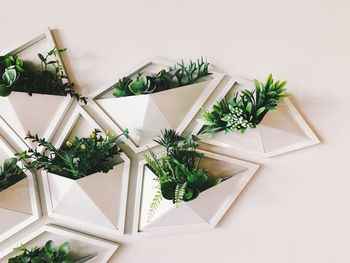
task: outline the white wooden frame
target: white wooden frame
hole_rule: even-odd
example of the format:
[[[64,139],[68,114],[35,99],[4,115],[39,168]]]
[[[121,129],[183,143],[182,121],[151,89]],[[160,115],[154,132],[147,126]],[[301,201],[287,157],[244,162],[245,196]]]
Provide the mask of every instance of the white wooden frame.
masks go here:
[[[40,41],[46,39],[48,43],[48,51],[56,47],[56,44],[51,31],[49,27],[45,27],[37,33],[33,34],[25,40],[22,41],[10,48],[4,51],[0,52],[0,55],[16,54],[34,45]],[[51,140],[53,135],[57,130],[64,117],[70,106],[74,100],[70,95],[66,95],[66,97],[62,105],[53,118],[50,123],[45,133],[45,134],[40,135],[48,140]],[[56,58],[62,66],[64,74],[68,76],[64,68],[64,65],[59,54],[57,54]],[[21,138],[21,137],[13,127],[14,132]],[[33,94],[33,96],[40,96],[40,94]],[[32,99],[29,97],[28,95],[28,99]],[[67,81],[66,79],[62,81]],[[56,95],[51,95],[54,96]]]
[[[312,130],[288,98],[284,98],[283,100],[291,114],[300,127],[305,133],[309,139],[309,140],[296,143],[284,146],[279,148],[265,153],[249,149],[242,146],[231,145],[211,138],[203,138],[202,142],[213,145],[228,148],[234,151],[246,153],[265,158],[279,155],[297,150],[320,143],[320,141]],[[219,94],[217,100],[210,103],[206,109],[207,110],[211,109],[215,102],[220,99],[225,97],[229,91],[233,88],[233,85],[238,84],[245,85],[248,87],[252,84],[251,80],[240,77],[234,76],[231,81],[225,86],[223,88]],[[204,125],[199,122],[195,127],[192,132],[196,135]]]
[[[51,196],[48,178],[47,172],[41,171],[41,176],[43,183],[44,192],[46,205],[48,213],[48,216],[56,219],[63,220],[76,225],[82,225],[88,227],[97,231],[103,231],[107,233],[118,235],[124,235],[125,224],[126,216],[127,202],[128,190],[130,167],[130,160],[126,154],[123,152],[119,155],[123,159],[125,166],[122,181],[123,179],[123,184],[121,190],[121,196],[122,198],[120,206],[120,212],[119,223],[117,230],[113,230],[91,223],[74,218],[67,215],[58,214],[53,211],[51,200]],[[88,121],[90,125],[101,130],[103,130],[95,121],[80,105],[76,105],[76,107],[61,133],[55,145],[56,147],[60,147],[69,135],[72,130],[79,119],[81,117]]]
[[[191,122],[201,107],[210,96],[211,94],[223,79],[224,75],[223,73],[216,72],[212,72],[212,78],[210,85],[205,90],[200,97],[195,105],[193,105],[189,112],[181,122],[176,131],[180,134],[182,134],[186,128]],[[117,81],[114,80],[105,87],[101,88],[89,95],[92,99],[94,101],[93,106],[96,111],[106,123],[114,129],[120,132],[122,130],[118,123],[111,119],[107,113],[98,103],[99,98],[113,89],[113,86]],[[127,76],[133,76],[147,67],[153,64],[168,66],[174,66],[175,62],[156,58],[151,58],[153,59],[148,59],[136,66],[127,71],[121,75],[117,79]],[[151,148],[158,145],[153,141],[141,146],[137,146],[133,141],[129,139],[125,142],[135,153],[139,153]]]
[[[24,238],[11,245],[6,249],[0,253],[0,259],[9,256],[13,251],[17,247],[22,244],[26,244],[42,234],[46,233],[46,232],[76,240],[82,243],[93,245],[107,249],[106,254],[103,258],[99,263],[107,263],[108,261],[119,247],[119,245],[110,241],[109,241],[77,232],[72,230],[67,229],[56,226],[49,225],[45,225],[29,234]],[[42,244],[34,244],[37,245],[44,245]]]
[[[142,232],[139,228],[140,221],[141,203],[143,187],[144,177],[144,173],[145,165],[147,164],[147,160],[140,160],[138,167],[138,175],[136,185],[136,192],[133,216],[134,216],[133,221],[132,235],[137,237],[150,236],[160,236],[172,234],[185,233],[209,230],[214,229],[219,222],[230,207],[235,201],[243,190],[254,176],[259,168],[261,166],[254,163],[248,162],[234,158],[221,155],[206,151],[200,150],[198,151],[201,152],[207,157],[227,162],[238,166],[242,166],[247,168],[246,173],[247,174],[242,187],[225,201],[213,218],[210,223],[199,224],[193,225],[186,225],[167,227],[163,227],[158,230]],[[161,157],[162,153],[156,156]]]
[[[36,180],[35,175],[28,171],[25,172],[27,178],[31,204],[32,210],[32,216],[26,220],[25,220],[19,224],[0,235],[0,242],[8,238],[29,225],[33,223],[41,217],[41,210],[39,198],[37,191],[37,184]],[[20,150],[24,150],[28,148],[24,143],[13,131],[0,116],[0,125],[11,139],[16,142]],[[7,142],[6,138],[0,135],[0,147],[11,156],[17,151]],[[23,164],[20,160],[17,164],[22,168]]]

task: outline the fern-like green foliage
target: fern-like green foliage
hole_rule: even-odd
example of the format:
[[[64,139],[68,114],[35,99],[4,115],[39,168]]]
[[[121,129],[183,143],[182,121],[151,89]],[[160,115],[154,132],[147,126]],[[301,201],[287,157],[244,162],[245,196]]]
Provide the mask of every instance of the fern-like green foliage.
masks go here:
[[[240,94],[236,93],[231,99],[227,100],[225,98],[215,103],[211,111],[210,112],[204,111],[201,121],[204,125],[199,133],[206,133],[213,134],[217,132],[224,131],[227,133],[237,131],[244,133],[247,128],[255,128],[264,118],[268,111],[276,109],[280,100],[288,96],[285,89],[286,81],[274,81],[271,73],[265,83],[261,83],[254,79],[255,89],[253,91],[246,89],[242,90]]]
[[[9,96],[12,91],[25,92],[31,95],[34,93],[56,95],[60,95],[62,96],[69,95],[87,104],[87,98],[81,96],[73,90],[74,84],[69,81],[63,70],[63,68],[59,60],[57,59],[58,53],[64,52],[67,49],[60,49],[54,48],[45,55],[39,53],[38,55],[41,65],[41,70],[38,70],[26,62],[16,55],[8,55],[0,57],[0,76],[2,77],[0,80],[0,96]]]
[[[18,159],[16,158],[10,158],[5,160],[3,165],[0,169],[0,192],[13,185],[21,180],[26,177],[26,176],[22,170],[17,166]]]
[[[51,241],[47,241],[45,245],[41,247],[35,247],[29,250],[23,245],[16,249],[15,250],[20,253],[20,254],[15,257],[9,259],[8,263],[74,263],[69,258],[70,248],[70,244],[66,242],[62,244],[56,248],[54,242],[50,240]]]
[[[33,135],[29,133],[26,138],[37,144],[37,148],[28,150],[18,154],[16,154],[20,160],[25,160],[30,159],[34,161],[26,163],[25,169],[34,170],[43,169],[62,176],[73,179],[77,179],[99,172],[107,173],[110,170],[117,164],[121,162],[119,155],[118,157],[120,151],[119,146],[122,142],[119,138],[123,135],[128,136],[128,132],[126,129],[122,135],[115,136],[108,131],[106,131],[104,136],[101,135],[101,131],[96,129],[87,137],[80,138],[76,137],[73,141],[67,141],[65,145],[58,149],[50,142],[47,141],[43,138],[39,138],[38,135]]]
[[[159,184],[158,190],[151,204],[149,211],[149,220],[153,217],[158,206],[163,198],[171,201],[177,206],[184,201],[186,202],[197,198],[200,193],[201,192],[221,182],[221,178],[213,180],[210,179],[208,171],[200,168],[199,164],[203,154],[197,151],[198,145],[198,137],[191,135],[187,137],[183,137],[181,136],[173,130],[164,130],[159,138],[156,142],[166,148],[166,153],[162,158],[157,157],[153,151],[149,151],[149,154],[145,156],[148,166],[154,173]]]
[[[196,60],[196,62],[191,61],[187,66],[183,60],[172,67],[162,70],[157,73],[140,74],[134,79],[128,77],[124,77],[119,80],[117,84],[115,84],[114,89],[113,95],[116,97],[132,96],[135,95],[148,94],[192,84],[198,81],[198,80],[211,74],[208,69],[209,63],[202,58]]]

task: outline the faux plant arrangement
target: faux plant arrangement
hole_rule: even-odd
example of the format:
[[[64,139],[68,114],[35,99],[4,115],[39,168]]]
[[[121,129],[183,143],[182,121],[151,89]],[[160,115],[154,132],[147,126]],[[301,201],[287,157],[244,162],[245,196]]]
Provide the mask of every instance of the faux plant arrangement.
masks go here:
[[[87,98],[81,96],[73,90],[73,86],[74,84],[69,81],[63,70],[62,66],[57,58],[58,53],[64,52],[67,49],[60,49],[54,48],[45,55],[39,53],[38,55],[41,65],[41,70],[34,69],[28,62],[24,62],[21,58],[16,55],[8,55],[0,57],[0,96],[6,97],[10,95],[12,91],[25,92],[31,96],[34,93],[65,96],[69,94],[71,96],[87,104]]]
[[[47,241],[45,245],[41,247],[35,247],[29,250],[23,245],[15,250],[22,253],[15,257],[9,259],[8,263],[66,263],[74,263],[70,260],[68,258],[70,251],[70,244],[66,242],[57,247],[56,248],[54,242],[50,240],[51,241]]]
[[[17,158],[9,158],[4,161],[3,167],[0,167],[0,192],[15,184],[21,180],[26,177],[26,176],[23,171],[19,168],[17,164],[18,160]]]
[[[210,175],[209,172],[199,167],[200,162],[203,154],[197,151],[198,145],[198,137],[191,135],[187,137],[182,137],[173,130],[163,130],[160,138],[154,141],[167,149],[165,155],[160,158],[157,157],[154,152],[150,150],[149,155],[145,156],[148,166],[156,176],[158,184],[157,192],[152,201],[148,216],[149,220],[154,216],[156,210],[163,198],[171,201],[177,206],[182,202],[188,202],[198,197],[200,193],[209,188],[220,183],[224,179],[210,179]]]
[[[116,97],[132,96],[135,95],[148,94],[166,90],[192,84],[197,82],[198,80],[211,74],[208,69],[209,63],[202,58],[195,61],[197,62],[190,61],[189,65],[185,65],[184,61],[166,69],[161,70],[156,73],[151,73],[139,74],[135,80],[129,77],[124,77],[119,80],[117,84],[115,84],[114,89],[113,95]]]
[[[202,119],[198,121],[204,124],[204,125],[198,134],[214,134],[218,132],[224,131],[227,133],[238,131],[244,133],[247,128],[255,128],[263,119],[268,112],[276,109],[280,100],[288,96],[285,89],[286,81],[274,81],[271,73],[265,83],[261,83],[257,80],[254,80],[255,90],[252,91],[247,89],[242,90],[240,94],[236,93],[232,98],[228,100],[224,98],[216,103],[211,112],[204,111]]]
[[[76,180],[83,177],[99,172],[106,173],[114,167],[119,161],[117,157],[120,151],[119,146],[122,142],[119,138],[124,135],[128,137],[128,132],[126,129],[122,135],[115,136],[108,131],[105,132],[104,136],[101,135],[101,131],[96,129],[91,132],[90,136],[81,138],[76,137],[73,141],[67,141],[65,145],[58,149],[50,142],[47,141],[43,138],[39,138],[38,135],[33,135],[28,132],[26,139],[30,139],[32,142],[37,143],[38,147],[21,153],[17,154],[20,160],[25,160],[30,159],[34,161],[26,163],[25,169],[34,170],[42,169],[52,173]],[[42,147],[44,150],[40,151]]]

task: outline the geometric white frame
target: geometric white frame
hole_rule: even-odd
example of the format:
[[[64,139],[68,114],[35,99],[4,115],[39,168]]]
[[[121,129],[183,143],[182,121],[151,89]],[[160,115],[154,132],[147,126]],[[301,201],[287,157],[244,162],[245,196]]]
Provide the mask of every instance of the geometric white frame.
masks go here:
[[[188,112],[179,125],[176,130],[180,134],[182,134],[194,118],[202,106],[222,80],[224,77],[224,73],[215,72],[211,72],[211,75],[213,78],[208,86],[202,93],[200,97],[197,101]],[[112,86],[116,84],[116,80],[107,85],[108,88],[103,87],[94,92],[89,95],[92,99],[94,108],[104,121],[115,130],[119,132],[122,130],[118,124],[113,119],[109,117],[108,113],[98,104],[98,98],[109,92],[114,87]],[[177,63],[171,61],[158,58],[152,58],[146,60],[122,74],[119,76],[123,77],[127,76],[130,77],[136,74],[141,71],[145,68],[153,64],[168,66],[172,66]],[[157,147],[157,143],[153,141],[150,142],[141,146],[136,145],[133,141],[127,138],[126,143],[131,149],[135,153],[139,153],[151,148]]]
[[[231,149],[235,151],[240,152],[251,154],[260,157],[268,158],[304,148],[310,146],[321,143],[320,141],[307,123],[296,109],[292,102],[288,98],[284,98],[283,101],[287,107],[292,116],[299,126],[304,132],[308,138],[308,140],[303,141],[280,147],[274,150],[265,153],[249,149],[242,146],[237,145],[233,145],[222,142],[209,137],[205,138],[201,136],[204,143],[212,145]],[[208,106],[204,107],[206,111],[212,108],[215,102],[220,99],[225,97],[235,84],[247,85],[247,86],[251,85],[252,81],[241,77],[234,76],[228,84],[224,86],[220,92],[217,97],[218,99],[209,104]],[[203,125],[204,124],[198,123],[195,127],[192,132],[194,134],[198,134]]]
[[[0,252],[0,259],[8,256],[13,253],[13,249],[17,248],[21,244],[25,245],[34,239],[42,234],[46,233],[46,232],[62,236],[79,241],[83,243],[87,243],[93,245],[105,248],[107,250],[106,254],[103,258],[99,263],[107,263],[108,261],[119,247],[119,244],[109,241],[71,230],[56,226],[49,225],[45,225],[28,235],[24,238],[13,244],[3,251]],[[45,245],[43,244],[35,244],[38,246]]]
[[[120,212],[118,228],[114,230],[85,221],[66,215],[55,213],[52,205],[51,198],[50,188],[48,178],[48,174],[44,171],[41,172],[41,176],[42,180],[46,206],[49,217],[57,219],[62,220],[78,225],[82,225],[98,231],[103,231],[111,234],[118,235],[124,235],[126,215],[128,194],[129,176],[130,170],[130,160],[127,155],[123,151],[120,154],[121,159],[123,159],[125,166],[124,171],[129,171],[123,173],[123,183],[121,189],[121,197]],[[80,105],[76,105],[76,106],[60,135],[55,143],[55,147],[60,147],[69,135],[71,131],[80,117],[84,118],[91,126],[99,129],[102,131],[103,129],[97,123]]]
[[[212,158],[220,160],[248,168],[245,172],[247,175],[242,184],[237,190],[232,192],[234,193],[227,199],[216,213],[215,217],[211,221],[210,223],[165,227],[161,229],[157,230],[147,231],[143,232],[139,230],[141,206],[142,192],[143,188],[144,174],[145,165],[147,164],[147,160],[140,160],[138,167],[138,173],[136,185],[136,191],[134,209],[133,214],[133,218],[132,235],[137,237],[167,235],[171,234],[186,233],[209,230],[214,229],[219,222],[227,211],[229,209],[239,196],[259,169],[260,165],[250,162],[245,161],[231,157],[226,156],[202,150],[197,151],[203,153],[207,157]],[[162,153],[156,156],[161,157]]]
[[[41,40],[46,39],[48,43],[48,51],[54,48],[56,48],[56,44],[51,31],[49,27],[45,27],[45,28],[29,37],[29,40],[22,41],[18,44],[4,51],[0,52],[0,56],[4,56],[10,54],[16,54],[30,47]],[[73,103],[74,99],[70,95],[66,95],[62,105],[53,118],[50,123],[45,133],[40,135],[48,140],[50,140],[62,121],[71,104]],[[60,54],[57,54],[55,58],[57,59],[62,67],[63,75],[67,76],[63,63],[61,59]],[[23,140],[22,136],[14,129],[13,129],[16,134]],[[9,96],[13,96],[19,92],[14,92]],[[39,96],[42,94],[33,94],[33,96]],[[8,99],[6,98],[0,98],[0,100]],[[63,80],[63,82],[67,82],[69,80]],[[28,99],[33,98],[28,95]]]
[[[28,171],[25,171],[26,176],[27,176],[30,199],[32,210],[32,216],[24,221],[5,232],[0,235],[0,242],[8,238],[29,225],[33,223],[41,217],[41,209],[40,202],[37,190],[37,182],[34,174]],[[7,124],[0,116],[0,125],[10,138],[18,145],[19,149],[24,150],[27,148],[26,144],[21,140]],[[0,147],[10,155],[13,155],[16,151],[7,141],[3,135],[0,135]],[[21,168],[23,166],[23,162],[19,161],[18,164]]]

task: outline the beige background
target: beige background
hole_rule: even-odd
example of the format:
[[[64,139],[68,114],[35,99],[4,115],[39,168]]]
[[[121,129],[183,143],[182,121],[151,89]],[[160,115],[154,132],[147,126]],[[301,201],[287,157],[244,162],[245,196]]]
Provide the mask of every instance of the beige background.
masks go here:
[[[349,121],[348,108],[350,96],[348,75],[350,67],[350,1],[346,0],[240,1],[159,1],[6,1],[2,0],[0,20],[1,28],[0,49],[4,49],[19,41],[27,32],[34,32],[47,25],[55,29],[54,34],[60,46],[69,48],[63,58],[69,75],[83,93],[87,93],[108,83],[116,77],[118,73],[150,56],[159,56],[174,59],[194,57],[204,55],[223,72],[232,73],[264,79],[270,71],[278,78],[289,80],[288,88],[293,95],[292,99],[323,141],[321,145],[271,159],[263,160],[247,156],[241,157],[265,165],[249,186],[234,207],[230,209],[215,231],[149,239],[119,239],[123,246],[110,262],[139,263],[173,263],[186,262],[293,263],[297,262],[340,263],[350,263],[350,207],[350,176],[347,164],[349,160]]]

